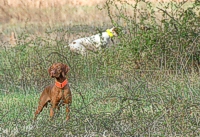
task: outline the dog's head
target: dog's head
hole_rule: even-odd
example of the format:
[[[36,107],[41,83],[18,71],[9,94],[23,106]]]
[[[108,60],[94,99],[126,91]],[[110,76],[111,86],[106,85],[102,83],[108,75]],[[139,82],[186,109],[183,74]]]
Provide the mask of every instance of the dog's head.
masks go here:
[[[119,34],[119,30],[120,32],[119,28],[115,27],[111,27],[113,28],[109,29],[113,36],[118,36]]]
[[[68,72],[70,69],[68,66],[62,63],[54,63],[48,70],[49,75],[53,78],[65,77]]]
[[[112,27],[112,28],[108,30],[111,32],[113,36],[117,36],[126,34],[126,31],[121,27]]]

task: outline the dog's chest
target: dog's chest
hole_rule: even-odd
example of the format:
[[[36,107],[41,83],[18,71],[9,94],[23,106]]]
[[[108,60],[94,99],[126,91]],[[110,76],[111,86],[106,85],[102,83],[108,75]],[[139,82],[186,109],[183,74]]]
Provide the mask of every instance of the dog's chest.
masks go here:
[[[62,97],[63,99],[65,95],[64,94],[64,90],[59,90],[57,96],[58,100],[62,99]]]
[[[52,96],[56,98],[57,102],[58,101],[62,99],[66,99],[67,94],[67,92],[68,94],[67,89],[61,89],[55,88],[57,89],[52,91]]]

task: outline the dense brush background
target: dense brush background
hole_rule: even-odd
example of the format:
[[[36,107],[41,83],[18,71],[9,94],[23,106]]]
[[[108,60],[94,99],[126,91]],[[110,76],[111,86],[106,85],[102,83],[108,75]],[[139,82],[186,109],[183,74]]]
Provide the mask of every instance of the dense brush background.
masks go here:
[[[14,3],[10,0],[4,0],[0,6],[0,17],[1,21],[0,28],[0,120],[0,136],[106,136],[191,136],[200,136],[200,80],[199,76],[200,70],[200,3],[198,0],[194,1],[166,1],[162,2],[152,1],[137,1],[133,2],[109,0],[98,2],[84,3],[84,1],[63,1],[59,4],[51,3],[50,5],[40,2],[35,4],[30,1],[22,3],[19,0]],[[71,118],[69,122],[65,123],[65,108],[63,107],[56,115],[53,121],[49,121],[49,107],[40,114],[36,122],[33,122],[33,116],[37,106],[39,97],[41,92],[45,86],[54,81],[48,76],[47,69],[53,62],[62,62],[67,64],[71,67],[68,77],[73,95],[73,102],[71,108]],[[98,33],[112,27],[113,25],[127,32],[119,35],[109,47],[97,53],[89,52],[86,57],[70,52],[65,46],[74,39]]]

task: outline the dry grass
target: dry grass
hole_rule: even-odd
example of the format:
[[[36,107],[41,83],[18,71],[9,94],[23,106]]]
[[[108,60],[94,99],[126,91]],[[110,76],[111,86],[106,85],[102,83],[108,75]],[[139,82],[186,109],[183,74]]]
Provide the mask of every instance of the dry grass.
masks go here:
[[[98,25],[103,23],[107,23],[110,21],[108,15],[107,11],[99,10],[97,6],[101,7],[105,4],[106,0],[101,0],[97,2],[96,0],[85,1],[81,0],[55,0],[57,1],[51,0],[47,1],[37,0],[33,1],[29,0],[24,1],[20,0],[5,0],[0,2],[0,18],[2,23],[5,24],[9,23],[10,24],[18,24],[19,22],[28,23],[43,23],[45,22],[51,25],[55,23],[74,24],[94,24],[94,23]],[[155,7],[160,5],[162,2],[160,1],[169,2],[169,0],[168,0],[148,0],[154,3]],[[144,3],[140,2],[139,4],[141,8],[145,9],[146,7]],[[132,9],[133,8],[127,8],[127,13],[132,14],[133,14]],[[132,0],[128,0],[128,4],[133,4]],[[111,9],[110,8],[111,12],[116,12],[116,9]],[[194,0],[188,0],[188,3],[192,3],[190,2]],[[176,1],[183,1],[181,0],[173,0]],[[124,2],[120,2],[121,5]]]
[[[111,21],[108,15],[108,10],[98,10],[97,5],[101,8],[105,5],[106,0],[98,0],[100,1],[92,0],[88,1],[78,0],[55,0],[57,1],[51,0],[47,1],[37,0],[33,1],[29,0],[24,1],[20,0],[5,0],[0,2],[0,18],[1,22],[0,27],[0,41],[6,42],[9,41],[15,41],[9,43],[16,43],[14,37],[21,33],[25,28],[29,33],[34,34],[40,35],[48,28],[54,28],[58,26],[81,25],[98,26],[98,27],[107,25],[111,25]],[[157,22],[161,22],[159,21],[162,20],[162,12],[155,8],[160,7],[164,4],[159,0],[148,0],[155,3],[153,5],[155,9],[157,16]],[[138,8],[139,12],[143,12],[151,15],[150,11],[147,10],[147,5],[143,2],[139,2]],[[124,4],[123,6],[125,7],[127,16],[134,16],[134,11],[130,5]],[[119,14],[117,8],[111,8],[110,11],[111,15]],[[122,20],[118,20],[118,24],[126,26],[127,24]],[[185,4],[186,9],[190,5],[192,0],[187,0],[189,4]],[[130,1],[132,0],[128,0],[128,3],[132,4],[135,3]],[[169,2],[169,0],[161,0],[165,2]],[[182,0],[174,0],[179,2]],[[121,5],[117,5],[120,7]]]
[[[34,8],[32,7],[37,8],[42,8],[51,7],[55,7],[67,4],[67,5],[80,6],[86,5],[89,6],[93,6],[99,4],[105,3],[106,0],[88,0],[90,1],[82,0],[50,0],[46,1],[40,0],[33,0],[35,1],[29,0],[24,0],[26,1],[18,0],[3,0],[5,1],[1,1],[0,4],[16,7],[26,6],[29,7]],[[146,0],[152,2],[170,2],[172,1],[177,2],[181,2],[186,0]],[[124,1],[133,2],[133,0],[122,0]],[[187,0],[188,1],[195,1],[193,0]]]

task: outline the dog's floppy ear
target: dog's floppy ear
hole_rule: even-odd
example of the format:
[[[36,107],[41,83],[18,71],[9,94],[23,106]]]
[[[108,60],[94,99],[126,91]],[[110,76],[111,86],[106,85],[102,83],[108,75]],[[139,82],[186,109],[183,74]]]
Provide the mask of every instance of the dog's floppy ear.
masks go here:
[[[119,34],[119,28],[115,27],[114,26],[112,30],[115,36],[118,36]]]
[[[63,77],[68,73],[70,69],[69,66],[68,66],[64,64],[62,64],[62,75]]]
[[[51,75],[51,67],[49,67],[48,70],[49,75]]]

